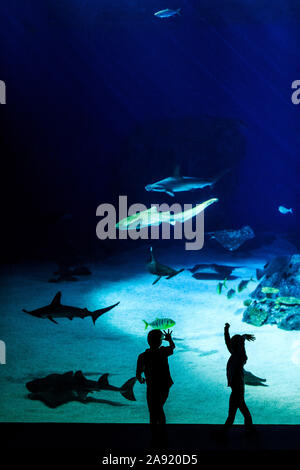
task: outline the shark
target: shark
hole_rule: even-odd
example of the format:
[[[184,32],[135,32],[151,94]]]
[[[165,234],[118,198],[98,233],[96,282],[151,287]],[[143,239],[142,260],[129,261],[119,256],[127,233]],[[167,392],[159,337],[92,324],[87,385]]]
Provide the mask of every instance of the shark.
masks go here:
[[[67,318],[71,320],[76,317],[77,318],[83,318],[91,316],[94,324],[99,317],[110,310],[116,307],[120,302],[118,302],[110,306],[90,312],[87,308],[82,308],[71,306],[62,305],[61,300],[62,292],[57,292],[52,301],[49,305],[30,311],[23,309],[23,312],[27,313],[35,317],[39,318],[48,319],[57,325],[59,323],[53,318]]]
[[[170,279],[175,276],[182,272],[185,269],[176,270],[170,267],[163,265],[156,260],[154,256],[152,247],[150,247],[150,252],[151,258],[149,262],[147,264],[148,271],[152,274],[157,276],[157,277],[152,284],[153,285],[157,283],[162,277],[166,277],[166,279]]]
[[[72,401],[78,401],[84,403],[95,400],[88,399],[87,394],[104,390],[118,392],[126,399],[132,401],[136,401],[133,389],[136,379],[135,377],[128,380],[120,387],[115,386],[110,384],[108,380],[109,374],[105,373],[97,380],[91,380],[86,378],[81,371],[70,371],[62,374],[54,373],[42,378],[35,379],[26,383],[26,388],[30,393],[28,398],[35,400],[40,400],[48,406],[53,408]]]
[[[226,169],[214,177],[208,178],[200,178],[196,177],[180,176],[179,171],[175,169],[174,176],[170,176],[155,183],[149,184],[145,186],[146,191],[162,192],[174,197],[176,192],[183,192],[196,190],[205,188],[206,187],[211,187],[230,170]]]
[[[138,212],[130,216],[123,219],[116,224],[116,227],[120,230],[141,229],[150,226],[157,226],[164,222],[168,223],[174,226],[178,222],[183,223],[199,214],[212,204],[218,201],[218,198],[212,198],[200,204],[198,204],[194,207],[178,213],[173,213],[169,211],[159,212],[156,206],[152,206],[151,208],[144,211]]]

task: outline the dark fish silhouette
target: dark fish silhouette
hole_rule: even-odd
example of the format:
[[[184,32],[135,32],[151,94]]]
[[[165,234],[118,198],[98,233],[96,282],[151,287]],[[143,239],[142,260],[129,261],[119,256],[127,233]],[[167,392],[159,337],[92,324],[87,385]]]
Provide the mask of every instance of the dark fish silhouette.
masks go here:
[[[188,270],[192,273],[200,272],[203,273],[208,273],[217,274],[221,275],[221,278],[229,277],[234,270],[240,268],[240,266],[230,266],[226,265],[210,264],[197,264],[193,267]]]
[[[75,317],[84,319],[86,317],[91,316],[94,324],[99,317],[110,310],[117,306],[119,302],[115,304],[108,307],[97,310],[92,312],[85,308],[82,308],[70,306],[66,306],[61,304],[61,292],[58,292],[50,304],[46,306],[30,311],[23,309],[24,312],[29,314],[38,318],[46,318],[53,322],[57,324],[54,318],[67,318],[71,320]]]
[[[248,280],[242,280],[239,284],[237,289],[239,293],[241,292],[249,286],[247,285],[251,282],[255,282],[252,277]]]
[[[72,401],[78,401],[84,403],[91,400],[87,397],[88,394],[97,391],[106,390],[118,392],[126,399],[132,401],[136,400],[134,395],[133,388],[137,378],[134,377],[125,382],[120,388],[109,384],[108,379],[108,374],[104,374],[96,381],[87,379],[80,370],[75,372],[71,371],[61,374],[51,374],[43,378],[38,378],[26,383],[26,387],[30,393],[28,398],[35,400],[40,400],[48,406],[53,408]]]
[[[185,269],[177,270],[161,264],[156,260],[154,256],[152,246],[150,249],[151,257],[150,261],[147,264],[148,271],[152,274],[157,276],[156,280],[152,283],[153,285],[157,283],[161,278],[162,277],[166,277],[166,279],[169,279],[175,276],[183,271]]]
[[[227,293],[227,298],[230,299],[234,297],[236,293],[235,289],[233,289],[231,288]]]
[[[249,240],[255,237],[255,234],[250,226],[245,226],[238,230],[224,230],[213,232],[209,232],[206,234],[210,235],[211,239],[215,239],[226,249],[230,251],[235,251],[248,240]]]
[[[257,386],[262,386],[266,387],[269,386],[264,383],[267,380],[256,376],[250,372],[245,370],[244,371],[244,380],[246,385]]]

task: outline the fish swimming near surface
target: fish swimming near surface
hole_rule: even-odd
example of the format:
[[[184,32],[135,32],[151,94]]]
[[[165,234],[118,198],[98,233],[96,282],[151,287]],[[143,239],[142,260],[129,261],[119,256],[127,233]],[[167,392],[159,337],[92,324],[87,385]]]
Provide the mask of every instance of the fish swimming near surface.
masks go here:
[[[29,398],[35,400],[40,400],[48,406],[53,408],[72,401],[86,402],[97,400],[88,399],[87,396],[90,393],[105,390],[119,392],[125,399],[132,401],[136,401],[133,390],[137,378],[134,377],[125,382],[120,388],[109,384],[108,379],[108,374],[104,374],[96,381],[87,379],[80,370],[75,372],[71,371],[61,374],[54,373],[42,378],[35,379],[26,383],[26,387],[30,393]]]
[[[227,298],[230,299],[234,297],[236,293],[237,292],[233,289],[230,289],[227,294]]]
[[[145,324],[145,331],[149,326],[153,329],[166,330],[171,328],[175,325],[175,321],[171,319],[167,318],[156,318],[153,322],[149,323],[144,320],[143,321]]]
[[[166,277],[166,279],[170,279],[185,270],[184,269],[176,270],[172,268],[162,264],[158,262],[154,256],[152,247],[150,247],[150,252],[151,258],[149,262],[147,264],[148,271],[152,274],[157,276],[157,277],[152,284],[153,285],[157,283],[161,278],[162,277]]]
[[[154,12],[154,16],[158,17],[159,18],[167,18],[172,17],[176,15],[181,15],[181,8],[180,8],[176,10],[170,9],[166,9],[159,11],[155,13]]]
[[[176,168],[174,175],[166,178],[155,183],[149,184],[145,186],[146,191],[163,192],[173,197],[175,196],[174,192],[183,192],[196,190],[206,188],[204,187],[212,186],[217,183],[218,180],[226,174],[229,170],[227,169],[223,171],[216,176],[211,178],[202,178],[194,177],[180,176],[178,171]]]
[[[248,280],[242,280],[239,284],[237,289],[239,293],[246,289],[247,288],[249,283],[254,281],[251,276],[251,278]]]
[[[23,312],[27,313],[35,317],[39,318],[48,319],[57,325],[57,321],[53,318],[68,318],[70,321],[74,318],[83,318],[91,316],[94,324],[99,317],[110,310],[117,306],[120,302],[104,308],[93,311],[92,312],[85,308],[81,308],[72,306],[61,305],[61,292],[58,292],[55,296],[50,304],[46,306],[30,311],[23,309]]]
[[[135,230],[144,228],[150,226],[159,226],[163,222],[168,223],[173,226],[178,222],[183,223],[199,214],[212,204],[219,200],[216,198],[212,198],[200,204],[199,204],[192,208],[182,212],[176,213],[168,211],[162,212],[158,211],[156,206],[152,206],[151,208],[141,212],[138,212],[130,216],[123,219],[116,224],[116,228],[120,230],[129,230],[133,229]]]
[[[281,214],[285,214],[284,215],[289,213],[293,214],[293,210],[292,208],[288,209],[287,208],[283,206],[279,206],[278,209]]]

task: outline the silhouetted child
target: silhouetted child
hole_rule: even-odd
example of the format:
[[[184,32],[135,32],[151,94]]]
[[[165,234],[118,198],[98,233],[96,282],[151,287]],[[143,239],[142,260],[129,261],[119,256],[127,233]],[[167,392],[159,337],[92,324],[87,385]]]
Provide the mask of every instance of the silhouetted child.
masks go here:
[[[229,410],[228,417],[224,426],[225,430],[229,428],[233,423],[237,411],[239,408],[244,417],[245,426],[249,429],[252,429],[252,418],[244,399],[244,393],[245,389],[244,380],[244,366],[247,360],[247,357],[245,349],[245,340],[254,342],[255,338],[252,334],[235,335],[230,339],[229,331],[230,325],[226,322],[224,330],[224,337],[226,345],[231,355],[227,364],[227,375],[228,385],[232,390],[229,402]]]
[[[172,355],[175,345],[171,337],[172,331],[162,332],[159,330],[151,330],[147,338],[150,348],[138,356],[136,375],[137,379],[141,384],[146,382],[147,386],[147,402],[149,410],[151,431],[154,439],[164,438],[166,420],[163,408],[169,394],[169,390],[173,383],[170,373],[168,361],[168,356]],[[162,346],[162,338],[169,342],[169,346],[166,347]],[[144,374],[145,378],[141,375]]]

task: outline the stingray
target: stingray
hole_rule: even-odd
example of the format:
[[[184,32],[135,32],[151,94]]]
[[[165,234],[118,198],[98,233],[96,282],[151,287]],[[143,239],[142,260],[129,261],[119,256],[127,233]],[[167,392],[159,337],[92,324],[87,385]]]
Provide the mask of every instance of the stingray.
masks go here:
[[[230,251],[235,251],[248,240],[249,240],[255,237],[255,234],[250,226],[245,226],[238,230],[224,230],[213,232],[209,232],[206,234],[210,235],[211,239],[215,239],[226,249]]]

